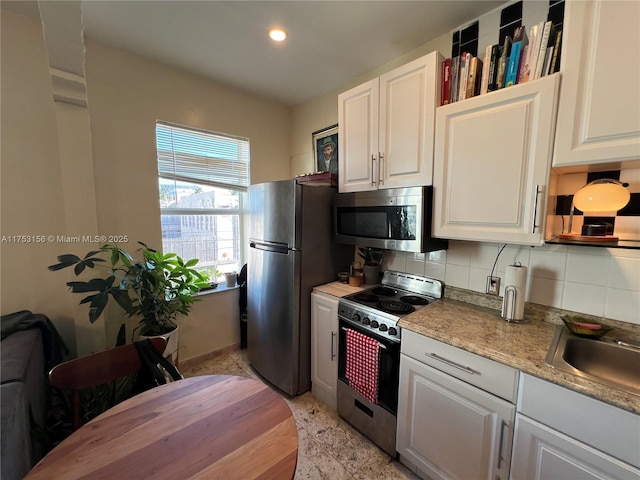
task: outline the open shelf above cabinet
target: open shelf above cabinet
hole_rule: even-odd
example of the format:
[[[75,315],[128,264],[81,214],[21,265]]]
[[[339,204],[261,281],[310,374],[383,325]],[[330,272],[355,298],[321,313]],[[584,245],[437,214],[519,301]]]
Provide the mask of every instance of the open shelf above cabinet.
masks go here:
[[[565,240],[558,237],[554,237],[544,242],[547,244],[558,244],[563,245],[584,246],[597,247],[612,248],[635,249],[640,249],[640,240],[619,240],[616,242],[590,242]]]

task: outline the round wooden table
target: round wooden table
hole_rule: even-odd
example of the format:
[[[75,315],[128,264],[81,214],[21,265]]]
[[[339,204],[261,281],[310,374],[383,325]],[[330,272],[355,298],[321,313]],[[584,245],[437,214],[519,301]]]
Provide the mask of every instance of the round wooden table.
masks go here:
[[[166,384],[140,394],[117,405],[80,428],[43,458],[25,478],[30,480],[43,479],[154,479],[214,479],[293,478],[297,460],[297,429],[291,410],[283,398],[261,382],[238,376],[213,375],[189,378]]]

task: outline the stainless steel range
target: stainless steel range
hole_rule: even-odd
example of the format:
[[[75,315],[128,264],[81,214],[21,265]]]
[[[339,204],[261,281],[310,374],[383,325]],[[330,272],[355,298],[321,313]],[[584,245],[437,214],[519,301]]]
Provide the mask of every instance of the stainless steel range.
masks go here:
[[[401,331],[398,323],[401,318],[422,308],[442,297],[443,287],[440,281],[425,277],[393,271],[385,271],[381,284],[354,294],[341,298],[338,305],[338,312],[340,328],[337,396],[338,400],[338,414],[368,437],[391,456],[395,456],[396,422],[398,393]],[[347,335],[355,332],[378,342],[377,393],[372,402],[371,396],[365,396],[361,391],[348,377],[348,358]],[[351,350],[350,356],[358,357],[358,353]]]

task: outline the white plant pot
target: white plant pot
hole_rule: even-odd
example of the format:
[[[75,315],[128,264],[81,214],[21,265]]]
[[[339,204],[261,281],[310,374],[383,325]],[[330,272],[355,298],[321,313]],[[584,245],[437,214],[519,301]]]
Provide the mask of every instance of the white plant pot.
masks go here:
[[[232,272],[230,273],[226,273],[224,274],[227,287],[232,287],[236,286],[237,280],[237,274],[236,272]]]
[[[179,328],[177,325],[176,328],[170,332],[161,336],[166,339],[167,343],[163,356],[171,361],[176,367],[178,363],[179,332]],[[138,335],[139,339],[152,338],[157,336],[152,336]]]

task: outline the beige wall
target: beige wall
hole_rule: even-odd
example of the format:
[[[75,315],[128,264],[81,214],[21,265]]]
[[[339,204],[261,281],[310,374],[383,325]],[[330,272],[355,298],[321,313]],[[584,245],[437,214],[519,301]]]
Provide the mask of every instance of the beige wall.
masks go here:
[[[98,227],[101,235],[129,235],[129,249],[139,240],[155,248],[161,248],[161,238],[156,159],[155,122],[159,120],[249,138],[251,151],[251,182],[256,183],[289,178],[290,111],[288,107],[265,101],[238,90],[159,64],[111,47],[86,39],[86,74],[92,136]],[[186,360],[239,342],[238,290],[205,294],[187,318],[182,320],[180,360]]]
[[[95,167],[98,226],[101,233],[107,235],[129,234],[133,241],[141,240],[155,246],[161,243],[159,216],[155,135],[155,121],[159,120],[249,138],[251,147],[251,183],[289,178],[289,147],[290,113],[288,108],[252,97],[238,90],[220,85],[204,79],[86,39],[86,74]]]
[[[65,282],[73,278],[68,271],[50,273],[46,268],[62,253],[85,253],[96,244],[70,244],[57,240],[58,236],[107,235],[127,235],[130,241],[122,247],[133,251],[138,240],[155,247],[161,247],[155,144],[155,120],[161,120],[250,138],[251,145],[251,183],[290,178],[290,112],[289,108],[204,79],[86,39],[86,75],[89,110],[53,103],[47,56],[40,22],[2,10],[2,148],[1,155],[2,207],[1,229],[4,236],[43,234],[46,238],[42,244],[1,243],[1,314],[24,309],[45,314],[52,319],[74,351],[83,354],[111,345],[123,316],[109,310],[106,320],[93,325],[88,323],[86,306],[77,306],[81,296],[68,293]],[[238,290],[208,294],[196,305],[183,330],[181,359],[185,360],[239,342],[238,313]],[[202,326],[205,336],[195,333]],[[51,234],[57,239],[52,242],[46,239]]]
[[[56,113],[52,99],[47,59],[39,23],[3,10],[1,17],[1,65],[0,174],[1,178],[0,201],[0,229],[3,240],[0,246],[0,305],[2,315],[22,310],[45,313],[53,319],[73,350],[75,343],[74,319],[76,312],[63,280],[47,271],[47,266],[55,262],[62,247],[47,237],[67,234],[65,203],[56,124]]]

